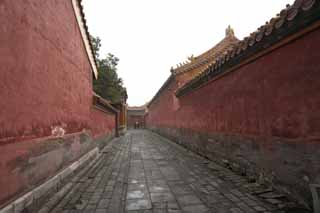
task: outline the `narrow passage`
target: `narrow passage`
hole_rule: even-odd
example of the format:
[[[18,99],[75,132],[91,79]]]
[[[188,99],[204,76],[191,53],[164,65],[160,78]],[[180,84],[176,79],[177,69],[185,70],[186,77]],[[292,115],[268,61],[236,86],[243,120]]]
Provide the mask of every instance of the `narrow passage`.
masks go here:
[[[203,212],[226,213],[274,212],[272,207],[246,192],[243,186],[247,183],[246,179],[197,155],[162,137],[146,130],[129,130],[126,135],[112,141],[104,150],[101,158],[77,183],[69,193],[56,205],[48,212],[91,212],[98,213],[109,212],[113,213],[120,212],[128,212],[132,213],[141,212],[149,213],[154,212],[190,212],[199,213]]]

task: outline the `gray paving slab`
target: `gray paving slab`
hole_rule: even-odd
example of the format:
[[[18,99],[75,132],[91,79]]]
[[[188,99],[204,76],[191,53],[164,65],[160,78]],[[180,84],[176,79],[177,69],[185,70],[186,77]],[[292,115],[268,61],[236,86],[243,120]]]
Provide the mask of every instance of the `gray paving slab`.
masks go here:
[[[81,183],[54,208],[50,212],[110,212],[114,213],[121,212],[167,212],[178,213],[193,212],[197,213],[204,212],[267,212],[270,206],[251,195],[236,183],[245,181],[243,177],[237,175],[228,170],[193,153],[166,139],[146,130],[134,130],[128,132],[118,140],[113,141],[110,150],[102,153],[103,158],[92,172],[81,179]]]

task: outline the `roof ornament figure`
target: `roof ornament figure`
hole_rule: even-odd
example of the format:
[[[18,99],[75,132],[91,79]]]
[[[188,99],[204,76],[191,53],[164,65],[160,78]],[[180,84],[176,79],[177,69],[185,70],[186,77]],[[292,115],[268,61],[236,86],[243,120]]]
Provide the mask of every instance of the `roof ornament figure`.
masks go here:
[[[226,37],[235,36],[233,28],[231,28],[230,24],[226,30]]]
[[[191,62],[195,60],[195,58],[193,54],[189,57],[188,56],[188,60]]]

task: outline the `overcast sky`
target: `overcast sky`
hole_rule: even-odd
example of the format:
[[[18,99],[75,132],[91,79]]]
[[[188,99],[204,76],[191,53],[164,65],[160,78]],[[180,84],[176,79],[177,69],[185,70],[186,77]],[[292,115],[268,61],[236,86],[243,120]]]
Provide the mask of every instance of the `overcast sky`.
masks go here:
[[[123,79],[128,91],[128,102],[130,106],[139,106],[152,99],[155,94],[170,74],[170,67],[186,60],[188,56],[196,56],[209,49],[224,38],[226,26],[231,25],[235,32],[236,36],[240,39],[248,35],[285,8],[286,4],[293,4],[293,0],[224,0],[218,1],[210,0],[90,0],[82,0],[89,30],[92,35],[100,37],[102,41],[101,56],[111,53],[120,59],[118,74]]]

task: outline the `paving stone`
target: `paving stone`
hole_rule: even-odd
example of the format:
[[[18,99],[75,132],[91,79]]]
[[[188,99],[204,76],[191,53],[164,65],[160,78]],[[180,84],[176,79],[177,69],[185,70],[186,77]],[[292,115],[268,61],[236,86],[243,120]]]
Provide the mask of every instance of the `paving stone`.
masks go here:
[[[101,196],[102,199],[107,198],[108,199],[112,198],[112,193],[114,192],[110,191],[107,191],[103,192],[103,194]]]
[[[94,212],[96,208],[96,205],[88,204],[90,205],[87,205],[83,211],[86,212]]]
[[[183,212],[186,213],[206,213],[211,211],[204,205],[193,205],[191,206],[186,206],[182,207]]]
[[[88,200],[79,199],[75,204],[74,207],[79,210],[80,210],[84,209],[87,204],[88,204]]]
[[[164,202],[175,201],[175,199],[173,195],[174,194],[172,194],[168,192],[162,192],[160,193],[151,193],[151,198],[152,202]]]
[[[237,203],[237,204],[244,212],[248,213],[257,212],[254,210],[250,207],[244,203],[240,202],[242,203]]]
[[[229,194],[224,194],[224,196],[225,196],[229,199],[234,202],[240,201],[241,200],[237,197],[233,195],[228,193]]]
[[[96,208],[95,213],[106,213],[107,212],[106,209],[97,209]]]
[[[140,130],[129,131],[123,136],[112,141],[107,151],[103,151],[102,157],[80,179],[78,189],[60,201],[51,212],[73,211],[92,212],[98,213],[107,212],[149,213],[154,212],[178,213],[183,212],[212,212],[217,213],[262,212],[273,211],[266,201],[260,201],[259,196],[248,194],[251,192],[261,190],[258,185],[245,183],[245,179],[229,170],[188,151],[180,146],[148,131]],[[279,195],[265,191],[265,199],[276,199]],[[276,204],[275,200],[269,200],[270,203]]]
[[[271,199],[266,199],[266,201],[270,203],[275,205],[280,204],[283,202],[277,199],[275,199],[269,198]]]
[[[98,204],[97,209],[107,209],[110,201],[109,199],[103,199],[101,200],[100,200]]]
[[[134,181],[134,183],[132,183],[130,182],[128,186],[128,191],[139,190],[145,190],[147,189],[147,185],[146,182],[142,182]]]
[[[202,204],[201,200],[199,198],[192,194],[188,194],[190,195],[184,195],[177,197],[177,199],[181,206],[184,206],[198,204]]]
[[[253,208],[258,211],[261,212],[266,211],[266,208],[259,206],[254,206]]]
[[[136,199],[134,200],[127,200],[126,203],[126,209],[130,211],[131,210],[138,210],[151,209],[152,206],[150,200],[146,199]]]
[[[232,208],[229,210],[233,213],[244,213],[244,211],[243,211],[239,208]]]
[[[153,183],[148,184],[149,188],[149,191],[152,193],[169,192],[170,191],[169,186],[167,184],[163,184],[159,183],[158,184],[153,182]]]
[[[131,190],[133,191],[128,191],[127,194],[127,199],[136,199],[147,198],[148,196],[148,192],[145,190]]]
[[[156,208],[158,209],[153,209],[153,211],[151,212],[156,213],[167,213],[168,212],[166,208],[162,209],[160,209]]]
[[[169,209],[168,208],[167,213],[182,213],[182,211],[181,210]]]
[[[179,196],[179,195],[183,195],[192,193],[192,189],[188,186],[178,185],[174,186],[172,186],[171,191],[172,189],[173,193]]]

